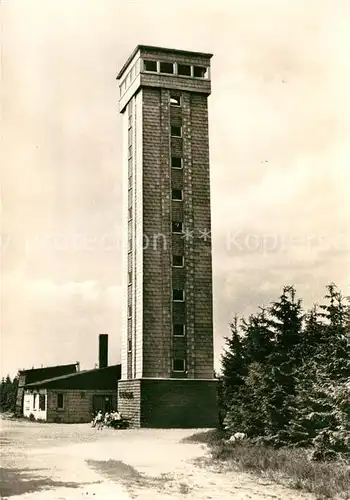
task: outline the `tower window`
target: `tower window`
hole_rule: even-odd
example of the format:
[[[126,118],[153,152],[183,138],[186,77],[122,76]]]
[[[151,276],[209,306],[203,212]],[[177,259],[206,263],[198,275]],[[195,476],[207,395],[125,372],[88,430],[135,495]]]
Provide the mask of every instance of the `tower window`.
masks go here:
[[[128,339],[128,352],[131,352],[132,350],[132,340],[130,339]]]
[[[179,336],[183,337],[185,334],[185,325],[183,324],[174,324],[173,327],[173,335],[175,336]]]
[[[176,358],[174,359],[173,360],[173,371],[178,372],[184,372],[185,370],[185,361],[184,359]]]
[[[128,220],[131,220],[132,218],[132,208],[128,208]]]
[[[191,66],[189,65],[182,64],[178,64],[178,75],[185,76],[191,76]]]
[[[179,126],[171,126],[171,136],[176,137],[181,137],[182,135],[182,128]]]
[[[133,131],[131,125],[130,126],[128,129],[128,145],[131,146],[132,144],[132,137]]]
[[[144,60],[144,70],[146,71],[153,72],[157,72],[157,61],[151,60]]]
[[[128,242],[128,251],[130,252],[132,249],[132,239],[129,239]]]
[[[132,187],[132,176],[129,176],[128,179],[128,189],[131,189]]]
[[[128,272],[128,284],[131,284],[132,282],[132,272]]]
[[[173,289],[173,301],[178,302],[184,302],[184,290],[180,289]]]
[[[177,169],[182,169],[182,158],[180,157],[172,157],[171,160],[171,167]]]
[[[160,72],[162,73],[173,74],[174,72],[174,67],[173,63],[165,62],[160,62]]]
[[[181,201],[183,198],[183,191],[180,189],[172,189],[172,200],[177,201]]]
[[[170,98],[170,104],[173,106],[179,106],[177,107],[181,106],[181,100],[180,96],[171,95]]]
[[[202,78],[206,78],[207,68],[205,67],[194,66],[194,77]]]
[[[183,232],[183,222],[172,221],[172,233],[182,234]]]
[[[131,305],[128,305],[128,318],[131,318],[132,314],[132,309]]]
[[[184,256],[180,255],[173,255],[173,267],[177,267],[182,268],[184,265]]]

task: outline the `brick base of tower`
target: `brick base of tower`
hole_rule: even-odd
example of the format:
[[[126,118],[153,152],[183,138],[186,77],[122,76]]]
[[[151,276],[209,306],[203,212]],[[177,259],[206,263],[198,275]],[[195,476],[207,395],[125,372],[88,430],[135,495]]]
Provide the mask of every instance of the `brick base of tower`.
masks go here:
[[[132,379],[118,381],[118,409],[122,415],[131,420],[132,427],[159,428],[213,428],[218,426],[217,386],[217,380],[183,379]]]

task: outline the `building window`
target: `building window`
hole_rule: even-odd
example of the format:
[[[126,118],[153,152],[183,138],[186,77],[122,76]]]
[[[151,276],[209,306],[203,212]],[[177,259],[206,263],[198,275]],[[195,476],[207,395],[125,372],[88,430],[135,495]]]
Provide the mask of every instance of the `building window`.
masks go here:
[[[178,75],[185,76],[191,76],[191,66],[189,65],[182,64],[178,64]]]
[[[132,314],[132,309],[131,305],[128,305],[128,318],[131,318]]]
[[[45,394],[40,394],[39,397],[39,410],[44,411],[45,411],[46,407],[46,398]]]
[[[128,179],[128,189],[131,189],[132,187],[132,176],[129,176]]]
[[[175,169],[182,169],[183,165],[182,162],[182,158],[180,157],[171,157],[171,167]]]
[[[132,208],[128,208],[128,220],[131,220],[132,218]]]
[[[129,252],[132,251],[132,239],[128,239],[128,250]]]
[[[128,106],[128,123],[129,135],[131,134],[130,130],[132,126],[132,103],[130,102]],[[129,145],[131,141],[129,136]]]
[[[64,397],[63,393],[58,393],[57,396],[57,409],[63,409],[64,405]]]
[[[36,409],[36,401],[37,395],[35,392],[33,395],[33,409]]]
[[[131,146],[132,144],[132,137],[133,129],[130,127],[128,130],[128,146]]]
[[[130,317],[128,320],[128,337],[130,338],[132,334],[132,321]]]
[[[173,301],[176,302],[184,302],[184,290],[180,289],[173,289]]]
[[[193,73],[194,77],[203,78],[205,78],[207,73],[207,68],[205,67],[194,66],[193,71]]]
[[[179,336],[183,337],[185,334],[185,325],[183,324],[174,324],[173,327],[173,335],[175,336]]]
[[[128,341],[128,352],[131,352],[132,350],[132,341],[130,338]]]
[[[80,398],[83,399],[85,399],[86,395],[85,392],[81,392],[80,394]]]
[[[144,65],[144,70],[146,71],[153,72],[157,72],[157,61],[151,60],[145,60],[143,61]]]
[[[165,62],[160,62],[160,71],[161,73],[172,74],[174,73],[174,67],[173,63]]]
[[[181,201],[183,198],[183,191],[180,189],[172,189],[172,200],[177,201]]]
[[[182,135],[182,130],[181,126],[171,126],[171,136],[174,137],[181,137]]]
[[[180,96],[178,96],[171,94],[170,97],[170,104],[173,106],[181,106],[181,100]]]
[[[185,370],[185,360],[180,358],[177,358],[173,359],[173,371],[176,372],[184,372]]]
[[[184,267],[184,256],[180,255],[173,255],[173,267],[177,267],[180,268]]]
[[[128,159],[132,158],[132,145],[129,145],[128,148]]]
[[[172,224],[172,233],[181,234],[183,233],[183,222],[173,221]]]
[[[128,176],[131,176],[132,174],[132,160],[131,156],[128,160]]]
[[[132,282],[132,272],[128,272],[128,284],[131,284]]]

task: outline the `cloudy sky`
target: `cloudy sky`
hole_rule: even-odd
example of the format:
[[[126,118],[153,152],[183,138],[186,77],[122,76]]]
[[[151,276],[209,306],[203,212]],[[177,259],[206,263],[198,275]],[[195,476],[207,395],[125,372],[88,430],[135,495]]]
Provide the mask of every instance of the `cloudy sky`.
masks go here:
[[[350,125],[350,33],[349,28],[350,4],[349,0],[229,0],[204,1],[100,0],[4,0],[2,7],[2,105],[1,248],[1,373],[15,373],[18,368],[81,361],[83,369],[93,367],[97,359],[97,334],[110,334],[110,363],[119,362],[121,279],[120,250],[121,228],[121,121],[118,111],[117,72],[137,43],[213,52],[210,109],[215,335],[217,360],[233,313],[246,314],[277,297],[283,284],[295,284],[307,307],[322,298],[325,284],[334,281],[348,295],[349,273]]]

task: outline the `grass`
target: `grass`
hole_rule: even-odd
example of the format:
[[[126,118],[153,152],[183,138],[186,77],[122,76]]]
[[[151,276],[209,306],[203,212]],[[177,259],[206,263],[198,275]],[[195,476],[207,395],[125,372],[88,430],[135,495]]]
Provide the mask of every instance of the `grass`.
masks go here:
[[[236,470],[250,472],[270,478],[277,482],[283,483],[292,488],[306,491],[315,495],[317,499],[335,499],[350,500],[350,465],[342,462],[313,462],[308,459],[307,450],[282,448],[276,449],[266,446],[253,444],[248,440],[228,444],[223,440],[224,434],[220,431],[207,431],[188,437],[183,441],[197,443],[205,443],[210,447],[212,454],[212,459],[215,464],[223,464]]]

